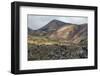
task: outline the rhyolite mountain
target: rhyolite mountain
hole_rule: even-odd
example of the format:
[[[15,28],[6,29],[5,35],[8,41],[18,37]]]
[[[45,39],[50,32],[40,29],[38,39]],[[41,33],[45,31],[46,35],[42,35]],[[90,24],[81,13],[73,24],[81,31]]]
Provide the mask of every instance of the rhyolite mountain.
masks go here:
[[[56,31],[54,32],[49,36],[50,38],[62,40],[71,41],[75,43],[79,43],[81,41],[85,39],[87,39],[87,24],[77,25],[72,25],[74,24],[71,25],[62,27]]]
[[[33,30],[29,28],[28,29],[28,33],[29,35],[38,36],[47,36],[49,38],[53,39],[57,39],[62,40],[71,41],[75,43],[78,43],[82,41],[82,40],[86,40],[87,38],[87,24],[76,25],[76,24],[67,23],[57,20],[52,20],[52,21],[48,23],[48,24],[37,30]]]
[[[66,23],[66,25],[71,23],[67,23],[57,20],[52,20],[52,21],[48,23],[48,24],[38,30],[43,31],[49,32],[54,31],[55,31],[60,28],[64,26],[65,26]]]
[[[28,28],[29,31],[28,31],[30,33],[34,35],[38,35],[36,36],[41,35],[47,35],[47,36],[51,34],[55,31],[59,29],[64,26],[71,25],[71,23],[67,23],[57,20],[53,20],[51,21],[47,24],[41,28],[37,30],[33,30],[33,32],[33,34],[32,31],[30,31],[31,30],[33,29]]]

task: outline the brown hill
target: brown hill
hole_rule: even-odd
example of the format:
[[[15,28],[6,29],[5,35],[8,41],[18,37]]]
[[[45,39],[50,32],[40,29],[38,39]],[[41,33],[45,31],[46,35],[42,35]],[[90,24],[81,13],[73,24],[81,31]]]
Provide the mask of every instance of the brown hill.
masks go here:
[[[74,24],[71,25],[62,27],[56,31],[52,33],[49,37],[55,39],[63,40],[70,41],[75,43],[79,43],[82,39],[83,40],[87,38],[87,24],[77,25],[72,25]]]

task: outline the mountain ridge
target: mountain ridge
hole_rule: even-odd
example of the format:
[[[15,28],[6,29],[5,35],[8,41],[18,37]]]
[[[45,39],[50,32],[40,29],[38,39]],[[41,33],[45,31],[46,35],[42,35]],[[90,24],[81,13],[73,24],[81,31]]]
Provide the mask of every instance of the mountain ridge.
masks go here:
[[[28,27],[28,33],[32,35],[39,36],[47,36],[48,38],[55,39],[59,39],[63,40],[63,39],[67,41],[72,41],[78,43],[83,39],[87,38],[87,23],[82,24],[78,25],[77,24],[67,23],[57,20],[53,20],[51,21],[47,24],[41,28],[37,30],[33,30],[33,32],[31,28],[31,31]]]

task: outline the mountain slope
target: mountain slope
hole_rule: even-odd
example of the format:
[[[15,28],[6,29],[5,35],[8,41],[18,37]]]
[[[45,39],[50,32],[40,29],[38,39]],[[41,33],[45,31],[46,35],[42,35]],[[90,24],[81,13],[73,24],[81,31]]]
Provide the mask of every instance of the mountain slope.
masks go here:
[[[87,38],[87,24],[84,24],[80,25],[71,25],[62,27],[56,31],[54,32],[49,36],[50,38],[62,40],[71,41],[75,43],[78,43],[82,40]]]
[[[66,24],[67,23],[57,20],[52,20],[52,21],[48,23],[48,24],[41,28],[39,30],[48,32],[57,30],[59,28]]]
[[[52,21],[48,23],[48,24],[41,28],[37,30],[33,30],[29,28],[28,29],[28,33],[29,35],[38,36],[44,36],[49,38],[52,39],[66,41],[70,41],[74,43],[80,43],[80,42],[85,40],[86,42],[87,36],[87,24],[76,25],[76,24],[67,23],[57,20],[52,20]]]
[[[57,20],[53,20],[48,23],[48,24],[37,30],[33,30],[33,35],[41,36],[45,36],[43,35],[48,36],[51,34],[55,31],[64,26],[70,25],[72,23],[67,23]],[[27,31],[30,32],[30,31],[31,30]],[[32,32],[31,31],[31,33],[32,33]]]
[[[76,33],[76,34],[72,39],[73,42],[78,43],[85,40],[87,41],[87,37],[88,33],[87,34],[88,30],[87,24],[83,24],[79,26],[81,26],[81,30],[80,28],[79,32]]]

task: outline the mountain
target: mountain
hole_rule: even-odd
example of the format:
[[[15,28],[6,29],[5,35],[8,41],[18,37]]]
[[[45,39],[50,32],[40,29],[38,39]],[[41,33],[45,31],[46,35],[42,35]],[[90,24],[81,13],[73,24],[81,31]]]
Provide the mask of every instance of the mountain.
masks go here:
[[[88,36],[87,38],[88,34],[88,29],[87,24],[84,24],[80,25],[81,27],[79,31],[79,33],[78,31],[72,39],[72,41],[76,43],[86,40],[87,41]]]
[[[39,36],[44,35],[48,36],[58,29],[64,26],[70,25],[72,23],[67,23],[57,20],[53,20],[51,21],[47,24],[41,28],[37,30],[33,30],[33,35],[41,35]],[[28,29],[29,31],[27,32],[30,32],[30,29]]]
[[[48,23],[48,24],[41,28],[39,30],[48,32],[57,30],[58,29],[64,26],[66,25],[64,24],[69,24],[58,20],[52,20],[52,21]]]
[[[47,37],[51,39],[62,40],[66,41],[70,41],[74,43],[79,43],[85,41],[83,42],[87,41],[87,24],[76,25],[76,24],[67,23],[57,20],[53,20],[48,23],[48,24],[37,30],[33,30],[29,28],[28,29],[28,33],[29,35],[38,36],[43,36]]]
[[[32,29],[28,27],[28,34],[31,34],[35,31],[33,30]]]
[[[62,27],[56,31],[54,32],[49,36],[50,38],[62,40],[71,41],[75,43],[79,43],[82,39],[83,40],[87,38],[87,24],[77,25],[72,24],[72,25]]]
[[[71,25],[68,26],[65,26],[60,28],[56,31],[51,34],[50,37],[51,38],[59,39],[68,40],[71,38],[72,38],[74,32],[75,33],[77,29],[77,26]]]

